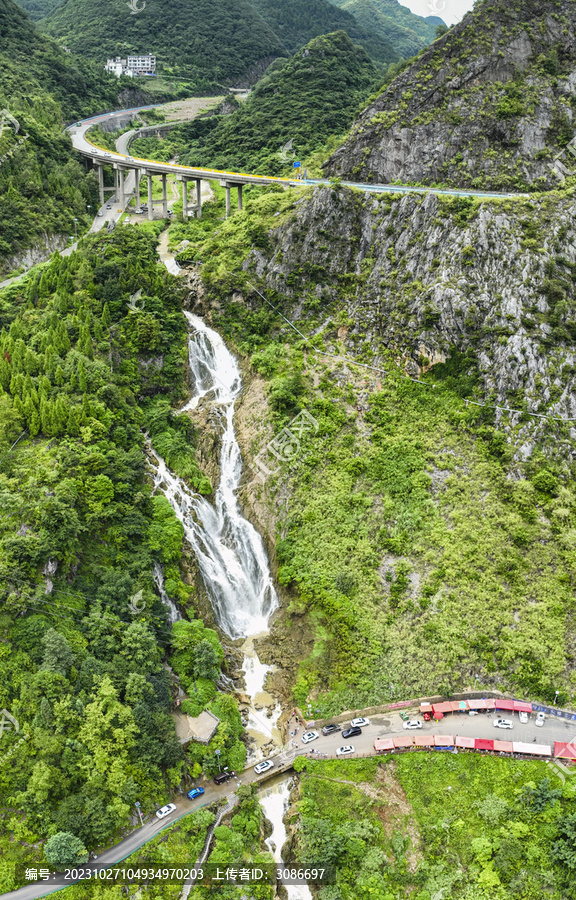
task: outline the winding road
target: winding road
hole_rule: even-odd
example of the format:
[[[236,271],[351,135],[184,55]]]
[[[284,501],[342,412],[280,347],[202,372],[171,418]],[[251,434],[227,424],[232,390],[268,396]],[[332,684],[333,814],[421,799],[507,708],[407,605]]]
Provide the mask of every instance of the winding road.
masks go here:
[[[108,151],[95,145],[87,138],[86,133],[91,127],[115,119],[120,119],[146,110],[158,108],[161,104],[105,113],[78,122],[66,128],[74,147],[81,154],[100,164],[119,164],[127,168],[144,168],[153,174],[158,175],[170,173],[192,179],[196,178],[208,180],[226,180],[236,184],[246,184],[261,185],[278,183],[290,188],[305,185],[328,185],[332,182],[328,179],[297,179],[286,177],[265,176],[248,173],[184,166],[174,163],[165,163],[131,156],[127,153]],[[406,193],[415,192],[425,194],[431,193],[444,196],[469,197],[484,199],[511,199],[528,196],[523,194],[487,192],[396,184],[372,184],[341,181],[342,185],[373,193]]]
[[[231,796],[240,784],[263,783],[281,773],[291,769],[295,756],[306,755],[312,750],[334,758],[336,749],[342,745],[352,743],[356,751],[352,758],[376,755],[373,748],[374,739],[380,737],[392,738],[405,736],[406,732],[399,712],[392,711],[370,717],[370,725],[364,728],[361,736],[348,740],[343,739],[340,732],[327,737],[322,736],[306,746],[302,744],[302,729],[296,738],[297,748],[271,757],[275,764],[273,769],[261,776],[255,775],[253,766],[246,768],[238,777],[219,787],[204,779],[202,783],[205,789],[203,797],[193,801],[183,798],[175,801],[176,809],[167,819],[160,821],[154,817],[98,857],[97,867],[109,867],[121,862],[161,832],[188,814],[202,807]],[[553,745],[554,741],[569,741],[576,738],[576,723],[563,719],[547,716],[543,727],[536,727],[534,715],[527,724],[520,724],[517,714],[507,713],[503,714],[515,722],[512,730],[502,731],[493,727],[494,715],[485,713],[471,717],[467,714],[453,713],[439,723],[435,721],[425,722],[419,734],[448,734],[490,739],[498,738]],[[12,892],[0,895],[5,900],[34,900],[65,888],[59,883],[41,882],[32,883]],[[419,717],[416,707],[410,712],[413,718]],[[551,776],[555,764],[550,760]]]

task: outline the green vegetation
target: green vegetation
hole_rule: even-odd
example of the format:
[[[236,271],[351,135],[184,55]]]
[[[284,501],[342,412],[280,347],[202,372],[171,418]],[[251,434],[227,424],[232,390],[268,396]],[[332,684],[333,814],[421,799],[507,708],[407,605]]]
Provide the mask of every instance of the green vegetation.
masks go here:
[[[247,0],[197,0],[193,3],[183,3],[178,0],[165,0],[161,3],[149,2],[141,14],[133,15],[128,3],[120,3],[116,0],[70,0],[42,21],[42,28],[59,39],[69,48],[103,64],[105,58],[133,52],[139,53],[148,48],[156,54],[162,73],[184,78],[192,83],[197,91],[209,90],[215,83],[232,83],[286,51],[279,39]]]
[[[435,17],[423,18],[414,14],[406,7],[394,0],[329,0],[341,9],[352,14],[361,26],[371,33],[379,35],[391,43],[401,56],[406,57],[412,56],[436,38],[435,30],[442,20]]]
[[[33,20],[38,20],[49,14],[64,2],[64,0],[17,0],[19,6],[21,6]]]
[[[337,870],[337,883],[320,889],[319,900],[363,900],[367,897],[392,900],[400,889],[421,900],[442,894],[458,900],[525,900],[570,900],[575,896],[573,835],[576,818],[576,791],[569,779],[564,787],[553,770],[543,762],[520,762],[475,754],[444,754],[421,751],[399,756],[396,760],[328,762],[297,760],[297,768],[301,773],[297,811],[298,832],[295,852],[297,864],[332,863]],[[344,824],[341,810],[347,810]]]
[[[359,104],[366,98],[375,81],[376,71],[364,51],[353,45],[346,33],[340,32],[317,38],[289,61],[276,61],[239,110],[227,116],[201,119],[176,129],[167,140],[180,149],[180,163],[217,168],[291,176],[293,159],[304,160],[315,151],[320,150],[331,135],[343,133],[349,125]],[[279,152],[291,141],[284,158]]]
[[[327,0],[251,0],[252,4],[278,35],[287,49],[293,54],[313,38],[340,30],[345,31],[354,43],[361,45],[369,56],[377,63],[386,65],[398,60],[403,52],[388,35],[375,31],[346,10],[337,9]]]
[[[295,297],[261,284],[255,273],[243,265],[249,245],[280,261],[280,236],[289,232],[294,254],[303,235],[295,212],[308,190],[297,193],[269,191],[247,201],[245,210],[217,226],[218,236],[196,230],[200,225],[174,226],[194,242],[181,255],[202,262],[202,275],[210,297],[220,302],[212,320],[265,381],[269,406],[265,418],[279,434],[299,411],[305,409],[319,422],[318,432],[301,437],[302,451],[269,480],[259,499],[275,512],[280,582],[290,594],[286,628],[304,616],[315,636],[314,652],[301,662],[294,696],[302,704],[312,697],[325,714],[375,703],[391,696],[414,697],[440,690],[448,693],[469,686],[472,672],[480,674],[482,683],[552,700],[557,689],[564,703],[576,693],[570,661],[572,590],[576,577],[572,547],[576,499],[565,461],[552,462],[536,452],[527,464],[515,463],[516,480],[509,479],[511,451],[504,432],[495,427],[494,411],[462,403],[479,389],[475,354],[454,355],[447,365],[434,367],[422,386],[406,379],[382,343],[364,344],[360,328],[348,338],[346,351],[338,343],[338,330],[355,324],[346,310],[372,269],[368,257],[359,276],[339,263],[330,273],[328,256],[298,256],[300,267],[289,267],[286,284]],[[327,218],[312,237],[318,245],[326,233],[326,255],[354,259],[355,232],[340,246]],[[323,323],[323,333],[305,343],[250,286],[256,286],[289,319],[299,304],[298,329],[309,336]],[[455,199],[442,206],[442,215],[469,222],[478,213],[476,204]],[[406,314],[399,291],[423,291],[411,278],[404,287],[401,280],[390,316],[400,335]],[[383,375],[351,366],[353,352],[359,362],[379,365]],[[250,448],[254,457],[270,438],[263,434]],[[439,313],[431,304],[422,311],[432,324]],[[227,297],[241,290],[246,303],[228,303]],[[340,223],[347,213],[334,188]],[[348,363],[322,356],[323,351],[347,356]],[[557,284],[559,270],[552,266],[549,278]],[[354,195],[348,195],[349,211],[356,209]]]
[[[134,86],[130,79],[122,79],[120,83],[100,70],[93,70],[38,33],[25,14],[10,0],[5,0],[0,11],[0,109],[8,110],[11,117],[0,115],[0,277],[17,266],[25,251],[34,248],[39,252],[55,240],[65,247],[71,236],[87,227],[98,205],[97,181],[93,173],[86,172],[72,152],[69,139],[62,131],[65,121],[116,105],[119,89],[132,91]]]
[[[181,294],[156,258],[156,234],[118,226],[111,236],[93,236],[81,251],[64,260],[56,254],[47,266],[3,292],[0,304],[0,584],[4,646],[0,707],[11,711],[21,729],[4,736],[0,788],[5,813],[0,824],[0,848],[5,862],[44,862],[40,841],[51,837],[46,853],[54,860],[81,854],[79,842],[88,849],[108,843],[127,822],[137,798],[148,812],[184,777],[214,770],[216,748],[235,766],[242,766],[246,750],[238,739],[243,727],[233,698],[214,693],[223,656],[216,634],[197,620],[178,622],[172,636],[164,607],[154,590],[153,563],[164,567],[166,591],[187,607],[195,598],[179,577],[183,530],[165,497],[153,495],[146,467],[144,431],[190,482],[211,489],[194,462],[194,432],[185,417],[174,415],[170,407],[183,398],[186,324],[181,314]],[[222,722],[212,742],[185,757],[177,739],[170,711],[170,679],[162,660],[173,645],[175,667],[195,697],[193,682]],[[143,610],[136,616],[128,604],[134,596]],[[139,292],[138,307],[130,300]]]
[[[237,791],[239,804],[233,813],[229,825],[220,825],[214,830],[215,841],[211,852],[207,860],[208,865],[240,867],[250,867],[274,863],[270,852],[264,849],[263,838],[263,811],[258,801],[256,785],[246,786],[242,785]],[[247,888],[227,886],[223,884],[217,885],[214,889],[201,887],[198,883],[193,893],[194,900],[202,900],[216,895],[223,900],[239,900],[246,895]],[[274,892],[272,886],[260,885],[251,885],[249,889],[250,896],[257,900],[273,900]]]

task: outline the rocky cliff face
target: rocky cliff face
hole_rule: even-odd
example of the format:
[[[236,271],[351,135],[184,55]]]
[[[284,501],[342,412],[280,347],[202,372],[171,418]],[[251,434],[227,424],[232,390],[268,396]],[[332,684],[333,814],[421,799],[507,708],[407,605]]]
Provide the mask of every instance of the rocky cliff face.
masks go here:
[[[514,410],[496,409],[496,420],[509,436],[518,459],[530,457],[537,441],[565,460],[575,456],[576,421],[563,423],[528,413],[565,419],[576,418],[576,259],[575,200],[554,195],[539,198],[480,202],[429,195],[376,196],[347,189],[318,187],[309,199],[296,202],[292,215],[272,233],[270,250],[253,249],[244,268],[254,268],[272,290],[287,298],[296,317],[308,309],[322,322],[322,336],[330,343],[340,336],[346,353],[374,366],[390,367],[389,351],[412,377],[459,354],[466,354],[466,367],[478,382],[466,398]],[[336,327],[345,321],[348,329]]]
[[[326,164],[326,173],[377,182],[447,183],[455,185],[502,190],[545,189],[559,185],[553,170],[553,159],[570,141],[575,131],[574,106],[576,99],[576,7],[571,0],[533,0],[511,3],[506,0],[484,0],[447,34],[433,44],[376,99],[371,102],[354,125],[347,141]]]

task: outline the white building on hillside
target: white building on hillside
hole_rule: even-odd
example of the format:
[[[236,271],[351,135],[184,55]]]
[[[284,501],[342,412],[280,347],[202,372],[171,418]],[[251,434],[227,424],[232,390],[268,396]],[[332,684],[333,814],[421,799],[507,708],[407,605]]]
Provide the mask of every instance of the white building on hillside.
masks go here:
[[[108,59],[105,68],[106,71],[111,73],[118,77],[125,75],[131,77],[156,74],[156,56],[149,54],[137,55],[125,58],[117,57],[113,59]]]

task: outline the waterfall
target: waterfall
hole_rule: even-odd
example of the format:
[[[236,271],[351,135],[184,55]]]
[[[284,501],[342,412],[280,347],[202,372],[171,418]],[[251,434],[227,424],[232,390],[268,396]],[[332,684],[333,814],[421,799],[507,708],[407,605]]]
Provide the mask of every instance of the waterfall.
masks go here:
[[[171,626],[182,617],[176,605],[166,592],[164,584],[164,576],[162,568],[156,560],[153,565],[153,575],[155,584],[161,598],[162,602],[167,610],[169,623]]]
[[[194,395],[184,409],[194,409],[201,399],[211,404],[221,428],[220,479],[213,505],[201,495],[195,493],[180,479],[169,470],[164,461],[155,452],[156,462],[152,462],[155,486],[163,491],[183,526],[186,538],[193,549],[219,625],[233,639],[267,631],[267,621],[278,602],[262,540],[255,528],[242,516],[236,495],[242,471],[241,455],[233,424],[234,406],[241,389],[241,377],[237,363],[220,336],[195,315],[186,312],[190,327],[189,346],[189,360],[194,382]]]

